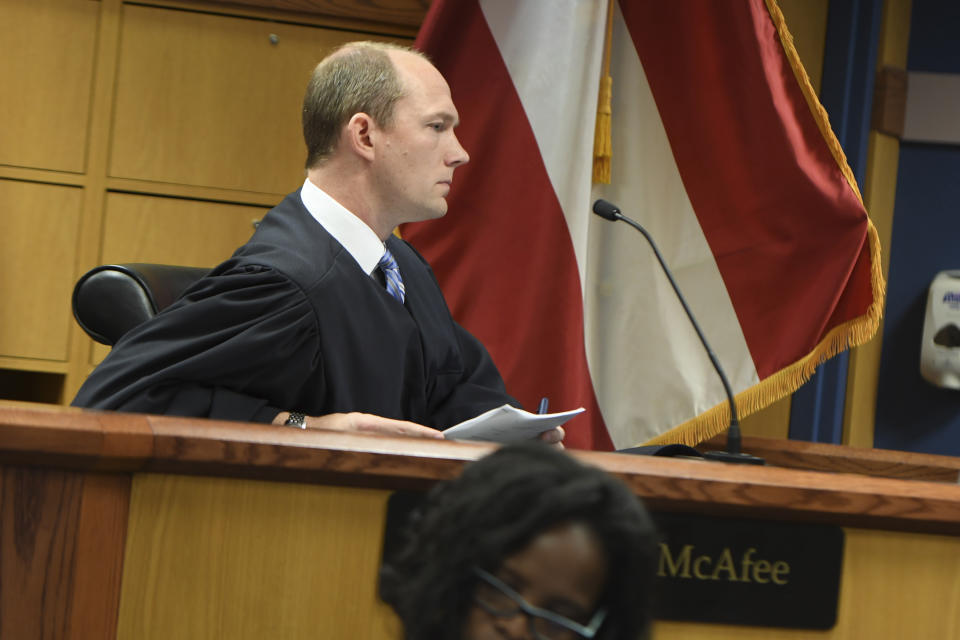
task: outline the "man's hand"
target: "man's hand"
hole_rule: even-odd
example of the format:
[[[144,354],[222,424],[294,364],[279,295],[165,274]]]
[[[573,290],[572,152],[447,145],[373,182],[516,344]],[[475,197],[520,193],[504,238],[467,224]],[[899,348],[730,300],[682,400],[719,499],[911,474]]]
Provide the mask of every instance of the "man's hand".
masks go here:
[[[306,426],[311,429],[361,433],[370,433],[397,436],[416,437],[432,439],[444,439],[443,432],[412,422],[390,419],[366,413],[352,412],[331,414],[320,416],[309,416],[305,418]],[[562,449],[565,432],[561,426],[539,434],[539,440]],[[283,425],[289,416],[289,412],[281,412],[273,419],[273,424]]]
[[[565,435],[563,428],[558,426],[556,428],[543,432],[539,435],[539,439],[547,443],[555,446],[561,449],[565,448],[562,442]]]
[[[408,421],[390,419],[370,414],[352,412],[331,414],[320,416],[307,416],[305,420],[307,427],[311,429],[361,433],[367,433],[435,439],[443,439],[443,435],[440,431]],[[281,412],[273,419],[273,424],[283,425],[289,416],[289,412]]]

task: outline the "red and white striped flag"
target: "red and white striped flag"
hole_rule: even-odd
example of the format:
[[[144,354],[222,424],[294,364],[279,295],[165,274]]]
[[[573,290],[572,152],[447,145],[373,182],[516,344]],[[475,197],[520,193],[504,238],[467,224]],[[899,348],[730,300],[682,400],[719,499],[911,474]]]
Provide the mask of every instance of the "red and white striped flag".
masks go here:
[[[606,0],[434,0],[417,41],[449,81],[462,123],[457,133],[473,161],[457,171],[445,219],[406,226],[402,232],[432,263],[455,317],[486,344],[512,392],[528,409],[546,395],[555,411],[583,405],[588,412],[568,424],[567,443],[574,448],[617,449],[649,442],[698,442],[723,431],[730,420],[723,388],[648,245],[633,229],[592,216],[591,203],[599,196],[615,203],[652,233],[728,376],[744,416],[795,390],[823,360],[872,336],[878,326],[883,294],[878,241],[845,158],[803,70],[774,1],[620,0],[613,9],[609,69],[613,80],[611,185],[592,184],[592,150],[607,27]]]

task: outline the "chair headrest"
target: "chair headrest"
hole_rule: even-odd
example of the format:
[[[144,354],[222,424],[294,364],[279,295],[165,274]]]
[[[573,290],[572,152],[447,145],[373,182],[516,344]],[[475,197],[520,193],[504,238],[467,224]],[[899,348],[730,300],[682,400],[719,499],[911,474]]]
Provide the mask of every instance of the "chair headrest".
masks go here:
[[[209,269],[166,265],[132,263],[99,266],[83,275],[74,287],[72,305],[75,318],[83,330],[98,342],[112,346],[129,330],[147,320],[171,304],[192,284],[208,273]]]

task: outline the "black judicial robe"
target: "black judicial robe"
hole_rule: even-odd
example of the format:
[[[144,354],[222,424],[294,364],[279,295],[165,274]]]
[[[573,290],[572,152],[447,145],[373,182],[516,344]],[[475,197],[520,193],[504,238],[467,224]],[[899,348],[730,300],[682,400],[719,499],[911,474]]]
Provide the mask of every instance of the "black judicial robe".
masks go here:
[[[399,264],[406,291],[406,304],[400,304],[309,214],[296,191],[268,213],[248,243],[188,290],[173,305],[123,337],[85,382],[72,404],[90,408],[247,421],[270,422],[280,410],[295,410],[311,415],[359,411],[443,429],[505,403],[518,404],[505,391],[501,377],[483,345],[453,320],[429,265],[409,244],[392,236],[386,243]]]

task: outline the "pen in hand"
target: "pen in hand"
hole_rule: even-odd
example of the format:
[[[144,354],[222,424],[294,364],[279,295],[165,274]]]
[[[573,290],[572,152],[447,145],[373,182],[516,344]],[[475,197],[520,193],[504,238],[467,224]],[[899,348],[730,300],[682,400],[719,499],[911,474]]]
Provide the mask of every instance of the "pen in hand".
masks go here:
[[[543,397],[540,401],[537,413],[540,415],[546,414],[548,409],[549,402],[547,397]]]

